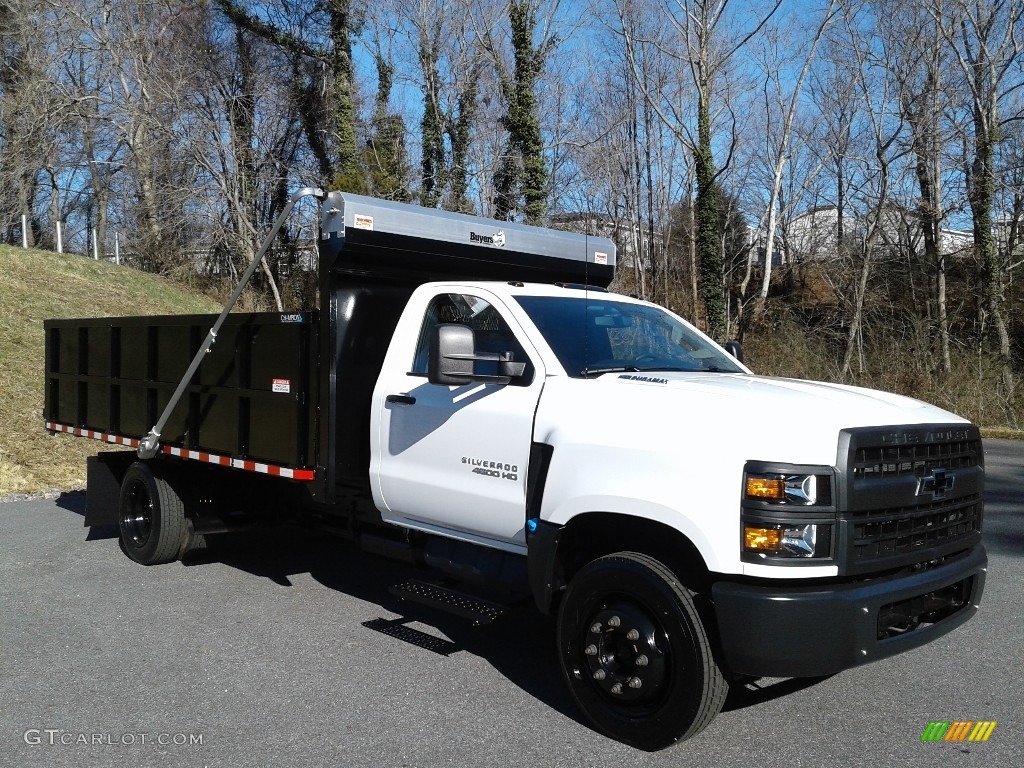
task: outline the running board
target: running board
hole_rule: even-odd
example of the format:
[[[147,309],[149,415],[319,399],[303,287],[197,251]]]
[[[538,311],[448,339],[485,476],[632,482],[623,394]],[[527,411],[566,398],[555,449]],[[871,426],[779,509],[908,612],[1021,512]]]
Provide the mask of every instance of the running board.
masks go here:
[[[389,593],[401,599],[417,603],[441,610],[471,621],[475,626],[491,623],[507,611],[507,607],[473,595],[456,591],[442,586],[415,579],[411,579],[403,583],[389,587]]]

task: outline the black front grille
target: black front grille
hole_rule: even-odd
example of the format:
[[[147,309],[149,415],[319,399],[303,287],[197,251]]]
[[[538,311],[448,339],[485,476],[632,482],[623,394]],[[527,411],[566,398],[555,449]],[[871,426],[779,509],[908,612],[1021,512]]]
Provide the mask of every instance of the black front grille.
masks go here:
[[[937,468],[949,470],[978,466],[981,448],[979,440],[962,440],[945,443],[932,443],[908,445],[857,447],[852,468],[855,479],[869,479],[874,477],[923,476]]]
[[[973,426],[931,426],[844,430],[840,452],[839,556],[842,573],[862,574],[924,563],[972,547],[980,537],[983,512],[983,451],[979,431]]]
[[[980,530],[981,514],[980,497],[975,494],[969,497],[911,507],[880,510],[876,512],[856,514],[849,522],[850,536],[849,558],[852,565],[858,565],[892,557],[926,552],[949,543],[961,540]]]

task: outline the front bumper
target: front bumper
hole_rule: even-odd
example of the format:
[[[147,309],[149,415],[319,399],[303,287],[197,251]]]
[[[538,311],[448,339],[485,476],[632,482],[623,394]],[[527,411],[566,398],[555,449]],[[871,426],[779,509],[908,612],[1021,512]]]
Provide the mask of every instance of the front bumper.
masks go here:
[[[930,642],[966,622],[977,612],[984,588],[988,556],[980,543],[965,555],[945,564],[924,571],[846,584],[802,587],[740,584],[726,581],[715,583],[712,592],[725,662],[735,674],[775,677],[805,677],[822,676],[900,653]]]

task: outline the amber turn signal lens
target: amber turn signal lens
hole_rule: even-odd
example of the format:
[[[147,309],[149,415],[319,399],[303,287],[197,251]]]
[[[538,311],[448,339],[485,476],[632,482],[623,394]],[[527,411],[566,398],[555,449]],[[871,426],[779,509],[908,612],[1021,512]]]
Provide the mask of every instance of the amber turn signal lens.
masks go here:
[[[785,479],[780,477],[748,476],[746,482],[746,494],[748,498],[758,499],[781,500],[785,499]]]
[[[757,552],[774,552],[782,549],[783,531],[777,528],[771,528],[744,526],[744,539],[745,549]]]

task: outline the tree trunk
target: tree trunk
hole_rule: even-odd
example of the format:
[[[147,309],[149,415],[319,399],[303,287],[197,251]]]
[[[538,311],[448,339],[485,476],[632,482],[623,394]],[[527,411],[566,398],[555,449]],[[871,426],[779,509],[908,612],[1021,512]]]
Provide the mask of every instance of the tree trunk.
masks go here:
[[[335,168],[334,182],[342,191],[362,191],[355,127],[355,111],[353,95],[354,79],[350,32],[350,0],[328,0],[330,36],[333,50],[330,61],[333,79],[333,126],[336,137]]]
[[[699,88],[698,121],[698,142],[695,153],[695,162],[697,182],[696,209],[696,244],[698,256],[700,294],[704,307],[705,331],[715,340],[721,342],[725,340],[725,306],[720,235],[720,216],[718,198],[715,188],[715,166],[712,151],[712,142],[709,105],[710,83],[706,82]]]
[[[846,382],[852,380],[851,366],[854,353],[858,347],[861,336],[861,328],[863,317],[863,310],[872,258],[873,248],[872,244],[866,244],[863,254],[863,259],[854,297],[854,307],[849,326],[846,341],[844,355],[839,374],[840,381]]]

